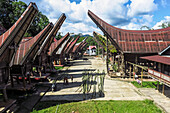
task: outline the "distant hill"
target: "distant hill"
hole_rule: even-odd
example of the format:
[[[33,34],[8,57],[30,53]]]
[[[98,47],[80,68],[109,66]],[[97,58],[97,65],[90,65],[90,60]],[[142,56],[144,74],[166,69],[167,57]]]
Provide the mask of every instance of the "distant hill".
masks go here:
[[[86,34],[81,36],[86,37],[90,36],[92,35]]]

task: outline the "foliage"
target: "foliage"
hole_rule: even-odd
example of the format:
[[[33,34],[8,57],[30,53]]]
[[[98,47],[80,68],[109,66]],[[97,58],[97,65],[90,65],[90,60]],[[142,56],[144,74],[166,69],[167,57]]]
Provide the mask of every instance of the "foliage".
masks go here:
[[[13,11],[14,7],[12,6],[12,2],[17,0],[1,0],[0,3],[0,21],[2,25],[3,25],[5,29],[9,29],[14,23],[12,23],[13,19],[15,19],[14,16],[14,12]]]
[[[144,28],[148,29],[146,30],[152,30],[147,26],[145,25],[140,28],[142,30]]]
[[[21,1],[13,0],[1,0],[0,3],[0,21],[3,26],[7,29],[9,29],[19,18],[26,9],[27,8],[27,4]],[[49,19],[44,15],[40,12],[39,12],[34,19],[27,32],[26,34],[25,32],[25,36],[34,36],[38,34],[49,22]]]
[[[158,26],[164,28],[170,27],[170,20],[169,22],[165,22]]]
[[[33,71],[37,71],[35,66],[34,68],[33,66]]]
[[[98,45],[97,42],[94,41],[92,36],[88,36],[88,39],[85,41],[88,43],[87,46],[93,46],[91,45],[96,46]]]
[[[44,27],[45,29],[46,24],[47,26],[49,22],[49,19],[44,15],[40,12],[39,12],[34,19],[32,23],[27,32],[29,32],[27,33],[32,35],[30,36],[34,36],[37,35]]]
[[[157,82],[155,81],[143,81],[142,84],[142,88],[156,88],[157,84]],[[130,82],[136,87],[139,88],[141,88],[141,85],[137,82],[135,81]]]
[[[64,68],[64,67],[59,66],[55,66],[56,71],[57,70],[60,70]]]
[[[59,32],[55,38],[58,40],[60,40],[63,36],[62,37],[61,32]]]
[[[37,111],[35,110],[31,113],[55,113],[57,109],[57,113],[69,113],[73,112],[78,113],[115,113],[113,112],[118,113],[161,113],[162,111],[158,108],[154,104],[152,100],[136,101],[117,101],[112,100],[108,101],[91,101],[79,102],[75,102],[63,104],[58,105],[44,109]],[[58,110],[57,108],[58,106]]]
[[[76,42],[78,43],[82,42],[85,38],[86,37],[80,37],[78,41]]]
[[[95,38],[100,42],[100,44],[104,46],[105,52],[107,48],[106,47],[106,38],[104,38],[104,36],[98,34],[97,37],[99,38]],[[117,51],[113,44],[112,45],[109,39],[108,41],[108,50],[112,53],[117,52]]]
[[[116,63],[112,65],[112,67],[114,71],[114,72],[118,72],[118,64]]]

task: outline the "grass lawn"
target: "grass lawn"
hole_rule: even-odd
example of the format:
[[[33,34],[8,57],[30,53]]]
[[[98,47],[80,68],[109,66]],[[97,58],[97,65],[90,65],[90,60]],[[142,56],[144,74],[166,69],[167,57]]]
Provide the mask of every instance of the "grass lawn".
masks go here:
[[[130,82],[136,87],[138,88],[155,88],[157,87],[157,82],[155,81],[144,81],[142,82],[142,87],[141,86],[141,84],[140,84],[135,81]]]
[[[162,113],[162,112],[159,108],[154,105],[153,101],[149,100],[139,101],[115,101],[111,100],[109,101],[95,101],[77,102],[68,103],[57,105],[44,109],[37,111],[35,110],[31,113],[56,113],[56,109],[57,109],[57,113],[72,113],[74,110],[74,113],[115,113],[113,112],[118,113]],[[58,105],[58,109],[57,108]]]

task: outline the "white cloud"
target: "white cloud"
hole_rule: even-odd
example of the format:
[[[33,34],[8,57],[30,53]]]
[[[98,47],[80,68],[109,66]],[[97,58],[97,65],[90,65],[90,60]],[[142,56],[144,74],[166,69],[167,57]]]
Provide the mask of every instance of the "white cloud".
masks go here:
[[[128,11],[127,15],[130,17],[137,16],[135,15],[140,15],[147,14],[157,9],[157,4],[154,3],[154,0],[130,0],[132,3],[131,4],[126,7],[128,7]]]
[[[115,26],[128,29],[140,29],[141,25],[146,25],[150,26],[150,22],[152,22],[153,15],[149,14],[157,8],[157,6],[154,2],[154,0],[131,0],[131,3],[129,3],[129,0],[91,0],[82,0],[78,5],[74,2],[71,3],[69,0],[41,0],[38,5],[39,6],[39,10],[43,12],[49,19],[50,21],[54,23],[58,19],[61,14],[61,13],[65,13],[67,17],[66,20],[62,26],[60,30],[64,34],[68,32],[80,33],[87,34],[92,34],[93,30],[94,31],[102,32],[99,28],[98,29],[91,19],[87,16],[87,11],[90,10],[93,12],[102,19],[108,23]],[[124,5],[128,3],[130,5]]]
[[[161,21],[156,23],[153,27],[153,29],[160,29],[162,27],[159,27],[163,24],[162,23],[170,22],[170,16],[165,16],[164,18],[166,19],[162,20]]]
[[[42,0],[40,4],[40,7],[45,13],[51,22],[52,21],[54,24],[55,22],[61,13],[65,13],[67,15],[67,19],[65,22],[64,26],[61,27],[61,32],[71,32],[80,33],[78,32],[86,33],[91,32],[92,35],[93,30],[96,30],[96,26],[88,16],[87,13],[88,9],[89,9],[95,13],[97,15],[103,19],[107,22],[111,24],[119,24],[124,21],[127,21],[126,14],[126,6],[123,5],[129,1],[127,0],[104,0],[106,1],[100,0],[92,0],[94,1],[88,0],[83,0],[78,4],[77,4],[74,2],[71,3],[69,0]]]
[[[161,0],[161,3],[163,7],[166,7],[167,3],[167,1],[165,0]]]

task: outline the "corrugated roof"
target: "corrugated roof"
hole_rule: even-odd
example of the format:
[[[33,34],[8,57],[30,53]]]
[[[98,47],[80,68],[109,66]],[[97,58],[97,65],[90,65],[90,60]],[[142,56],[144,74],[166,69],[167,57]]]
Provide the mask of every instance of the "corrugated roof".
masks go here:
[[[56,53],[57,50],[58,52],[58,50],[62,45],[64,42],[65,40],[66,42],[67,37],[68,39],[69,33],[66,34],[66,35],[59,40],[57,40],[54,38],[55,41],[50,45],[52,46],[50,46],[48,54],[51,55],[54,53]]]
[[[161,56],[157,55],[152,56],[141,57],[139,58],[144,59],[157,62],[165,64],[170,65],[170,57]]]
[[[22,65],[25,61],[29,59],[29,60],[33,60],[33,59],[35,56],[37,52],[42,44],[46,37],[49,33],[53,26],[52,22],[51,24],[50,22],[41,32],[34,37],[27,37],[23,38],[21,44],[20,44],[18,49],[15,55],[14,60],[14,65]]]
[[[79,43],[77,43],[74,47],[72,51],[72,53],[78,52],[80,48],[81,48],[86,41],[88,37],[87,37]]]
[[[56,50],[56,54],[63,54],[63,52],[68,44],[70,40],[70,38],[69,38],[65,41],[64,42],[60,48],[59,48],[57,52]]]
[[[30,4],[21,16],[10,29],[0,36],[0,61],[3,61],[7,63],[8,61],[8,64],[11,60],[15,51],[15,49],[10,49],[10,47],[14,48],[15,47],[13,46],[18,47],[19,43],[20,43],[22,38],[23,38],[23,36],[27,30],[27,29],[31,23],[38,11],[38,9],[35,3],[30,3]],[[7,54],[8,56],[10,52],[10,56],[7,57]]]
[[[66,54],[70,54],[68,53],[72,52],[73,49],[75,45],[80,37],[79,35],[71,44],[69,48],[66,52]]]
[[[81,50],[89,43],[85,42],[82,46],[79,51],[83,51]]]
[[[40,49],[38,53],[40,55],[44,50],[44,53],[48,52],[49,49],[54,39],[54,38],[56,35],[61,26],[65,20],[66,18],[65,14],[63,13],[56,22],[53,28],[45,40]]]
[[[77,48],[82,44],[80,43],[79,43],[75,45],[72,51],[73,52],[75,52]]]
[[[74,40],[75,39],[71,37],[72,39],[71,40],[67,46],[64,51],[65,51],[66,55],[68,50],[72,44]]]
[[[109,39],[115,47],[119,50],[124,52],[125,53],[157,53],[161,51],[167,47],[169,44],[170,46],[170,27],[164,29],[152,30],[128,30],[117,28],[108,24],[93,13],[90,11],[88,11],[88,14],[90,17],[99,28],[103,31],[105,35],[107,35]]]

